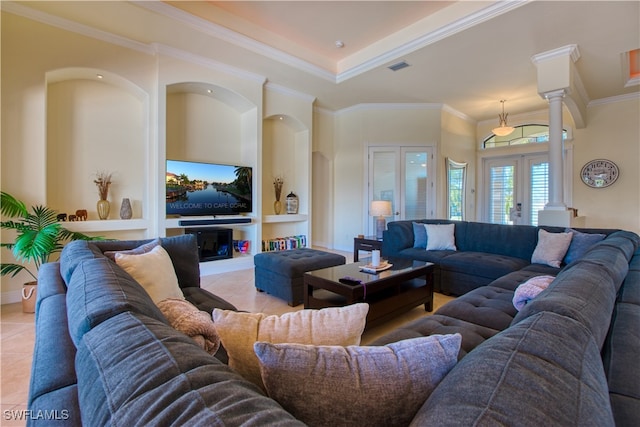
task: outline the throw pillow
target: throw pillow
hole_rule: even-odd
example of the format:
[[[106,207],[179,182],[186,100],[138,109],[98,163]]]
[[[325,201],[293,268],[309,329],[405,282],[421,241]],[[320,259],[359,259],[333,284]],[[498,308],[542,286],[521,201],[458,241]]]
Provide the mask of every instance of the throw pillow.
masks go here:
[[[137,247],[133,249],[120,251],[105,251],[104,254],[106,257],[114,261],[115,261],[115,257],[117,253],[128,255],[138,255],[150,252],[153,249],[157,246],[161,245],[161,240],[158,238],[154,240]]]
[[[451,250],[456,251],[454,231],[455,233],[455,224],[423,224],[426,230],[427,240],[426,250]]]
[[[413,248],[420,248],[424,249],[427,245],[427,234],[425,229],[424,224],[420,223],[412,222],[413,231],[414,239],[414,243]]]
[[[461,342],[461,334],[435,335],[405,340],[383,346],[358,347],[318,346],[291,344],[274,344],[262,342],[255,343],[255,351],[259,359],[262,375],[268,394],[299,420],[310,426],[407,426],[435,387],[456,364]]]
[[[519,311],[532,300],[541,292],[546,289],[555,278],[554,276],[544,275],[546,276],[539,276],[533,277],[518,286],[515,291],[512,301],[515,308]]]
[[[263,388],[259,365],[253,346],[255,342],[260,341],[275,343],[292,343],[322,345],[336,345],[340,346],[359,345],[366,322],[369,305],[364,302],[343,307],[333,307],[317,310],[310,309],[287,313],[280,316],[274,315],[267,316],[261,313],[246,313],[227,310],[214,309],[212,316],[221,341],[229,356],[229,365],[245,378]]]
[[[202,348],[210,354],[215,356],[220,344],[220,340],[210,315],[205,312],[200,310],[188,301],[181,299],[169,298],[158,302],[157,306],[167,319],[172,327],[190,337]]]
[[[592,246],[606,237],[604,234],[588,233],[583,233],[569,228],[564,231],[573,233],[573,235],[570,246],[564,258],[565,264],[568,264],[578,259]]]
[[[147,292],[155,304],[167,298],[175,298],[184,299],[184,295],[180,289],[173,265],[167,252],[160,246],[156,246],[149,252],[137,255],[133,255],[120,253],[116,253],[115,257],[117,265],[121,267],[139,283]]]
[[[544,264],[554,267],[559,268],[568,249],[572,239],[572,233],[550,233],[543,229],[540,229],[538,235],[538,241],[535,249],[532,255],[531,263]]]

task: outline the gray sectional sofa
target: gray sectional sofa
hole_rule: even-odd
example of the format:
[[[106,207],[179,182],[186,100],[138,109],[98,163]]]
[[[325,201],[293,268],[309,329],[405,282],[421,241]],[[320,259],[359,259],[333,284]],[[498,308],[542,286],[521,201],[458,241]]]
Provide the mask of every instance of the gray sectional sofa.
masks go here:
[[[517,314],[510,300],[517,283],[537,274],[523,268],[510,272],[453,300],[435,313],[404,326],[378,339],[375,345],[437,333],[461,333],[463,342],[458,364],[447,374],[413,418],[412,425],[502,425],[525,426],[556,425],[630,426],[640,424],[640,373],[637,358],[640,353],[640,266],[639,237],[632,232],[609,232],[606,239],[592,247],[582,258],[557,271],[557,277],[549,287]],[[253,384],[243,379],[222,361],[224,355],[209,356],[188,337],[172,329],[140,285],[102,253],[111,245],[131,249],[142,242],[72,242],[64,248],[60,262],[47,264],[40,270],[38,300],[36,310],[36,339],[28,408],[34,413],[66,410],[57,422],[61,425],[303,425]],[[186,297],[206,311],[215,306],[230,308],[228,303],[204,291],[195,280],[199,264],[192,258],[195,242],[186,237],[164,239]],[[57,421],[32,419],[29,424],[52,425]]]

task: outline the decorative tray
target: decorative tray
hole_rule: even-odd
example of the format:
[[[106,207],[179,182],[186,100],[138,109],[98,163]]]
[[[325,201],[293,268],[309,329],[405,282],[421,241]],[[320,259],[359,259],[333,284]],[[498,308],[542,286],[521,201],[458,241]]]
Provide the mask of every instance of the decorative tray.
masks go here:
[[[359,267],[360,270],[367,273],[377,273],[388,269],[392,267],[394,265],[385,261],[382,261],[379,266],[374,266],[371,264],[363,265]]]

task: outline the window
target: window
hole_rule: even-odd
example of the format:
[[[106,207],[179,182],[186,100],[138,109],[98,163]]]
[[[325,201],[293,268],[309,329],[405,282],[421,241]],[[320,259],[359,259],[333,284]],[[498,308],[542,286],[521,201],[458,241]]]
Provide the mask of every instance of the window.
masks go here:
[[[514,131],[510,135],[504,136],[491,135],[491,136],[483,141],[483,149],[529,144],[544,143],[549,141],[549,132],[548,125],[528,124],[526,125],[516,126]],[[563,140],[567,140],[567,131],[563,129]]]
[[[447,158],[447,183],[448,189],[447,193],[448,199],[448,218],[452,220],[464,220],[465,214],[465,193],[466,173],[467,163],[457,162]]]

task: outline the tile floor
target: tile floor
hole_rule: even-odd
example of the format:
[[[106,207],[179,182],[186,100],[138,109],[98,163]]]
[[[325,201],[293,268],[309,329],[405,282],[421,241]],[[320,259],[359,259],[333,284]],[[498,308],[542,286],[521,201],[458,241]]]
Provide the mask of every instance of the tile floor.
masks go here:
[[[24,421],[11,420],[11,411],[25,410],[27,400],[34,339],[34,315],[22,313],[21,304],[9,304],[0,306],[0,393],[0,401],[2,412],[0,416],[0,426],[14,426],[25,425]],[[253,268],[234,272],[203,277],[201,283],[204,288],[234,304],[238,309],[253,312],[262,312],[268,314],[278,314],[303,309],[302,305],[292,308],[283,301],[264,293],[257,292],[254,286]],[[423,307],[419,306],[387,323],[365,332],[361,343],[365,345],[380,336],[406,322],[430,314],[425,312]],[[453,298],[435,293],[434,310]]]

